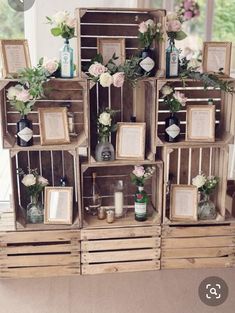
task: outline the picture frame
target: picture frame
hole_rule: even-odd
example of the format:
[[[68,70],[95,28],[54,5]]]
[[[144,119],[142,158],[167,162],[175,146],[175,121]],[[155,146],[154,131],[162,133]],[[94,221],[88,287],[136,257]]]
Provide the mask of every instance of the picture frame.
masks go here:
[[[31,67],[30,55],[29,51],[28,42],[26,39],[18,40],[8,40],[2,39],[4,40],[0,40],[0,49],[2,64],[2,74],[3,78],[12,78],[10,77],[17,78],[18,76],[18,71],[22,69]]]
[[[188,105],[186,111],[186,141],[196,141],[211,142],[215,142],[215,115],[216,109],[215,105]]]
[[[70,225],[72,224],[73,212],[73,187],[45,187],[45,201],[44,220],[44,224],[61,224]]]
[[[127,123],[121,122],[117,124],[116,149],[116,159],[119,160],[125,159],[134,160],[139,160],[141,161],[145,159],[145,151],[146,123]]]
[[[203,72],[209,72],[215,73],[219,72],[222,67],[222,71],[224,74],[224,76],[229,77],[230,75],[231,56],[232,46],[232,42],[204,42],[203,45],[203,57],[202,68]]]
[[[66,144],[70,143],[69,131],[67,113],[67,109],[66,107],[60,108],[62,107],[54,107],[52,108],[38,108],[40,134],[40,136],[41,145]]]
[[[118,58],[118,59],[114,61],[117,66],[121,64],[124,64],[126,58],[125,55],[125,39],[123,38],[97,38],[97,46],[98,54],[101,54],[103,58],[103,64],[107,64],[108,62],[112,57],[114,53]]]
[[[198,190],[196,186],[188,185],[179,185],[173,184],[172,186],[171,184],[170,199],[170,220],[175,221],[197,221],[197,216],[198,194]]]

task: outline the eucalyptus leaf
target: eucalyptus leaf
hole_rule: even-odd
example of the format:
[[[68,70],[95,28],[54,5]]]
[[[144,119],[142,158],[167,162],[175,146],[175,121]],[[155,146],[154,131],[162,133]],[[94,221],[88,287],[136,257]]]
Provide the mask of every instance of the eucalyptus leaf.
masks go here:
[[[187,34],[185,32],[181,31],[177,32],[176,31],[175,38],[177,40],[182,40],[186,38],[187,36]]]
[[[52,35],[57,36],[63,35],[62,34],[62,33],[61,29],[56,27],[57,28],[52,28],[51,31]]]

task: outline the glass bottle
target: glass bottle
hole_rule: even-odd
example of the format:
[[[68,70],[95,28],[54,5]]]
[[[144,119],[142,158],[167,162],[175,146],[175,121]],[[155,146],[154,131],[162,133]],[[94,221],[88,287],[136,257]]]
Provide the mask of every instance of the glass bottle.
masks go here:
[[[73,78],[74,74],[73,54],[73,50],[70,46],[69,41],[70,40],[66,39],[64,45],[60,51],[61,70],[61,77],[64,78]]]
[[[170,116],[166,118],[165,123],[165,140],[168,142],[177,142],[180,134],[180,122],[178,118],[176,116],[174,112],[171,112]]]
[[[150,77],[151,77],[155,76],[156,72],[156,64],[154,60],[155,56],[154,55],[154,50],[149,47],[146,47],[141,51],[140,56],[141,60],[139,64],[141,71],[142,75],[147,75]]]
[[[121,180],[120,179],[117,183],[116,187],[115,185],[114,198],[115,216],[115,217],[119,218],[123,216],[124,197],[123,190],[123,181]]]
[[[44,219],[44,212],[42,204],[39,200],[39,194],[33,194],[35,195],[31,195],[31,200],[29,204],[27,206],[27,223],[35,224],[39,223],[43,223]]]
[[[96,183],[97,174],[94,171],[92,174],[92,182],[91,191],[89,197],[88,212],[89,214],[94,216],[98,214],[98,210],[101,206],[102,200],[99,189]]]
[[[135,220],[138,221],[146,221],[147,219],[147,206],[148,198],[143,186],[137,186],[137,190],[135,196]]]
[[[17,123],[17,144],[22,147],[26,147],[34,145],[33,144],[33,138],[32,123],[27,117],[26,115],[22,115],[20,120]]]
[[[166,78],[178,77],[179,73],[179,50],[175,47],[175,43],[174,39],[170,39],[168,48],[166,50]]]
[[[97,162],[108,161],[113,161],[114,159],[114,149],[113,145],[109,142],[109,140],[108,136],[103,136],[102,138],[101,136],[100,142],[96,145],[95,154],[95,158]]]
[[[210,200],[210,195],[209,195],[205,193],[201,193],[201,198],[198,204],[198,216],[199,220],[211,220],[216,219],[217,215],[215,204]]]

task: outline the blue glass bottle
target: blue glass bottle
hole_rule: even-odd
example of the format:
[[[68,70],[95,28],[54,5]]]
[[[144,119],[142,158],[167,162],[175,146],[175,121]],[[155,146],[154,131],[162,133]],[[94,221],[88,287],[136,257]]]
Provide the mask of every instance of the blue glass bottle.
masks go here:
[[[169,45],[166,51],[166,78],[178,77],[179,71],[179,52],[175,45],[174,39],[170,39],[169,41]]]
[[[73,54],[73,50],[70,46],[69,41],[70,40],[66,39],[63,47],[60,51],[61,70],[61,77],[64,78],[73,78],[74,74]]]

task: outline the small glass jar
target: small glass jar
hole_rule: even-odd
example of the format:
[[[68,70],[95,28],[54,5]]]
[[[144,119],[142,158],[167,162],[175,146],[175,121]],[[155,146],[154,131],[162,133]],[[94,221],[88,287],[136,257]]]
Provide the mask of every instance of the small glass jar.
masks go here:
[[[109,211],[108,209],[106,213],[107,215],[106,219],[107,223],[113,223],[115,219],[115,211],[111,209],[109,209]]]
[[[98,215],[97,215],[99,220],[104,220],[106,217],[106,211],[104,207],[100,207],[96,210],[98,211]]]

